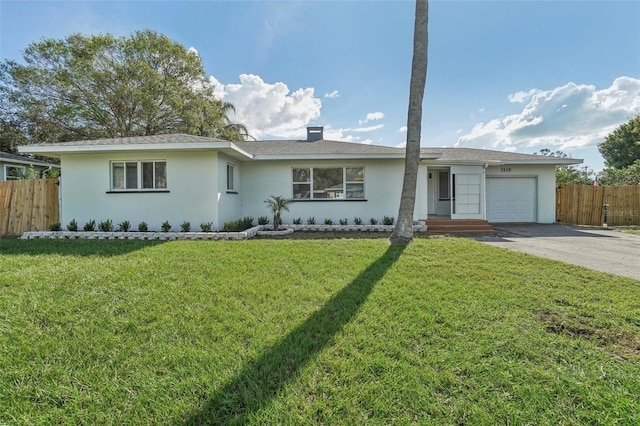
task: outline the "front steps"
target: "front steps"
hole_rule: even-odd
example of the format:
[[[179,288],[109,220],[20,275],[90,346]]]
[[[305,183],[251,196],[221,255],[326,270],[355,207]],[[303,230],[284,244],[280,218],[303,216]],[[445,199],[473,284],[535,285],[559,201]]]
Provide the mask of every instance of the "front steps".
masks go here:
[[[488,221],[480,219],[466,220],[438,219],[427,219],[426,222],[427,228],[427,232],[433,234],[477,234],[492,235],[498,233]]]

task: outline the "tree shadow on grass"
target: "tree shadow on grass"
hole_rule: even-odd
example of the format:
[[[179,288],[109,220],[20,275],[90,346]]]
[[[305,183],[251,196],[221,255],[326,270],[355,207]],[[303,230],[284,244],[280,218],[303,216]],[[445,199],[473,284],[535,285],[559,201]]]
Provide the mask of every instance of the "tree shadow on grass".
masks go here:
[[[321,309],[313,314],[302,324],[294,329],[282,340],[269,349],[259,358],[252,362],[220,388],[217,392],[206,401],[202,408],[185,421],[183,425],[200,425],[239,424],[244,423],[250,415],[262,409],[296,376],[298,372],[320,352],[341,329],[352,320],[373,289],[374,285],[382,279],[390,267],[397,261],[404,250],[405,246],[391,245],[383,255],[369,266],[350,283],[325,304]]]

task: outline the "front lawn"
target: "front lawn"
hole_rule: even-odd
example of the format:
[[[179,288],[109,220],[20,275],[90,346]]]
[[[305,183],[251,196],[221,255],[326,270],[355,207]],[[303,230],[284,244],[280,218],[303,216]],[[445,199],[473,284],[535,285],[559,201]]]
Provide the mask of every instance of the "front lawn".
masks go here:
[[[485,245],[465,238],[422,238],[404,249],[390,246],[385,239],[202,241],[165,242],[70,240],[0,240],[0,424],[393,424],[640,424],[640,282]]]

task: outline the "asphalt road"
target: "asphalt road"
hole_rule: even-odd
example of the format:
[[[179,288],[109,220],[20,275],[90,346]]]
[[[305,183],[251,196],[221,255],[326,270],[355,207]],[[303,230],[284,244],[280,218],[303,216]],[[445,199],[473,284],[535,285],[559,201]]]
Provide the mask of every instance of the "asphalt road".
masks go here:
[[[478,240],[488,244],[581,266],[599,271],[640,280],[640,236],[610,230],[589,228],[556,224],[494,224],[494,228],[499,232],[497,236],[480,236]]]

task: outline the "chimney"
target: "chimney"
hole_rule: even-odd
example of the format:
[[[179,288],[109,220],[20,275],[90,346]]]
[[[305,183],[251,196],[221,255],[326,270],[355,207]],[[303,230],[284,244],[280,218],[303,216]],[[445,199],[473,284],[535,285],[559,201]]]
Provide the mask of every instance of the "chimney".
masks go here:
[[[307,141],[315,141],[323,139],[323,127],[321,126],[313,126],[311,127],[307,127]]]

